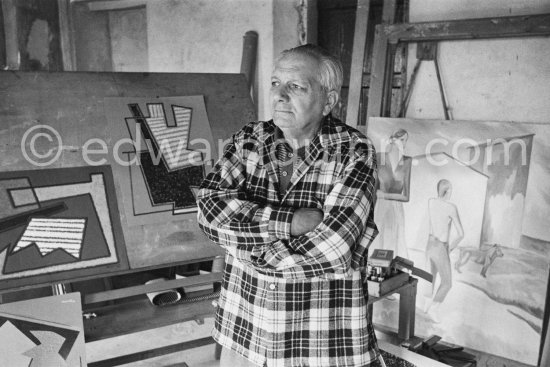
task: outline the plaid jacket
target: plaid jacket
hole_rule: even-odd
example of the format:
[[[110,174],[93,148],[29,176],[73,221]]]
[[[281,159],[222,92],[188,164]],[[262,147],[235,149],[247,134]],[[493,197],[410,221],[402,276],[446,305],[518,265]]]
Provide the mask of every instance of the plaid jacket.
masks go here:
[[[259,365],[278,366],[367,366],[378,354],[374,332],[368,320],[365,284],[363,278],[368,246],[377,233],[373,218],[373,200],[375,192],[376,161],[374,148],[364,135],[330,116],[323,121],[320,132],[309,145],[304,160],[299,162],[294,171],[287,191],[282,197],[279,188],[276,130],[273,121],[250,123],[233,136],[232,142],[225,147],[223,155],[202,184],[198,196],[198,223],[208,238],[226,248],[226,265],[213,336],[222,345],[233,350]],[[295,208],[318,208],[324,212],[323,222],[313,231],[298,237],[290,237],[290,225]]]

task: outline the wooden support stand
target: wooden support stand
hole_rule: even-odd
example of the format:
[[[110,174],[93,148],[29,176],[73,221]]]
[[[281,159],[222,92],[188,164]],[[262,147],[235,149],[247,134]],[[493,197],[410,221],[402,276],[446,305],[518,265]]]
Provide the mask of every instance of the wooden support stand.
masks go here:
[[[409,279],[409,274],[402,272],[384,280],[382,282],[367,280],[368,284],[368,290],[369,296],[380,297],[385,294],[388,294],[402,285],[407,283]]]
[[[369,297],[368,306],[369,304],[369,315],[372,321],[373,304],[378,301],[396,293],[400,294],[399,307],[398,337],[403,340],[407,340],[414,337],[415,327],[415,318],[416,298],[418,279],[410,277],[406,283],[378,297]]]

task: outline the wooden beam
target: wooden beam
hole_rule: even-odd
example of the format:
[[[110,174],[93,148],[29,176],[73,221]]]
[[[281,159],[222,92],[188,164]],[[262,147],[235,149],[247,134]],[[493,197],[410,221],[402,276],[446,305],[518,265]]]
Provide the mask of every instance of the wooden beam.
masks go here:
[[[379,25],[382,29],[381,31],[387,38],[390,43],[407,42],[436,41],[496,38],[523,37],[550,36],[550,14],[541,14],[539,15],[534,15],[488,18],[416,23],[389,24]]]
[[[392,83],[393,88],[399,88],[403,87],[402,78],[402,76],[398,73],[394,73]],[[371,78],[370,74],[363,73],[362,78],[362,83],[361,85],[363,89],[368,88],[370,87],[371,79]],[[345,89],[350,87],[349,85],[345,85],[341,88]]]
[[[221,281],[222,273],[208,273],[210,274],[200,275],[154,283],[100,292],[85,295],[83,303],[86,305],[118,299],[127,298],[132,296],[178,288],[206,284],[210,284]]]
[[[251,89],[254,84],[256,65],[257,54],[258,34],[256,31],[247,31],[243,38],[243,49],[242,53],[240,73],[245,75],[246,79],[248,83],[248,88]]]
[[[474,19],[432,22],[391,24],[385,23],[376,26],[375,41],[373,55],[373,63],[371,77],[371,86],[369,90],[367,117],[384,116],[384,103],[387,109],[388,82],[392,79],[388,74],[393,74],[393,58],[388,55],[389,44],[395,45],[400,42],[416,42],[498,38],[550,36],[550,14]]]
[[[92,317],[84,318],[84,334],[86,343],[109,338],[138,332],[166,326],[187,321],[191,321],[214,316],[215,312],[215,308],[213,304],[214,299],[206,297],[200,300],[192,302],[179,303],[163,306],[153,306],[147,297],[143,296],[142,298],[107,306],[86,310]],[[215,299],[219,297],[218,293]]]
[[[190,349],[212,344],[216,343],[212,337],[205,337],[203,338],[187,341],[175,344],[157,348],[135,353],[94,362],[88,363],[88,367],[111,367],[140,361],[156,357],[179,352]],[[188,366],[184,361],[183,364],[177,364],[177,366],[182,367]]]
[[[76,71],[76,59],[73,36],[74,34],[71,19],[71,9],[69,0],[58,0],[59,23],[60,31],[60,36],[61,50],[63,62],[63,71]]]
[[[369,89],[367,113],[367,120],[364,125],[367,125],[368,118],[372,116],[382,116],[383,100],[386,92],[385,85],[388,81],[387,73],[393,71],[393,61],[388,66],[388,38],[382,26],[392,24],[395,18],[396,0],[386,0],[384,3],[382,18],[382,23],[376,27],[372,62],[371,81],[371,85]]]
[[[6,55],[6,66],[11,70],[18,70],[20,65],[19,56],[19,50],[17,37],[16,8],[14,0],[3,0],[0,5],[2,8],[5,39]]]
[[[139,7],[145,7],[147,3],[147,0],[109,0],[107,1],[87,1],[88,9],[91,11],[103,11],[122,10],[134,8]]]
[[[0,69],[5,69],[3,68],[7,65],[6,58],[6,41],[5,37],[4,20],[2,5],[0,3]]]
[[[355,127],[358,125],[359,109],[361,94],[363,74],[367,36],[368,23],[370,7],[370,0],[358,0],[355,23],[354,37],[352,55],[352,60],[350,72],[350,85],[349,89],[346,113],[346,123],[351,126]]]

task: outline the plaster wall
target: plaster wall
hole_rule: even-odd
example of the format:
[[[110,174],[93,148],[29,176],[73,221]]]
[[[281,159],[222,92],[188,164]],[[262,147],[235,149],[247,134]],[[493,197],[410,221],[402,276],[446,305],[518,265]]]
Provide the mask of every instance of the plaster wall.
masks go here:
[[[274,31],[273,44],[273,54],[275,58],[281,51],[298,44],[298,26],[299,24],[302,31],[305,23],[302,21],[300,4],[298,3],[305,1],[281,1],[273,0],[273,22],[275,33]],[[295,32],[288,32],[291,28]]]
[[[482,120],[550,123],[550,62],[550,38],[540,37],[524,38],[440,42],[438,51],[443,83],[453,119],[460,120]],[[550,13],[550,0],[410,0],[410,22],[416,22],[508,16]],[[433,61],[424,61],[420,67],[406,117],[425,119],[444,119],[444,115]],[[410,75],[416,61],[416,44],[411,44],[409,50],[408,70]]]
[[[96,11],[90,12],[85,5],[75,5],[74,13],[79,25],[77,32],[77,48],[78,70],[111,71],[135,71],[201,73],[240,73],[244,36],[247,31],[256,31],[258,35],[258,44],[255,81],[251,95],[257,107],[258,119],[270,119],[269,97],[270,77],[273,65],[273,58],[282,50],[296,46],[304,42],[315,42],[316,31],[315,0],[145,0],[139,3],[146,6],[138,9],[118,10],[106,12]],[[82,26],[88,27],[88,32],[81,31]]]
[[[273,55],[273,7],[272,0],[211,0],[207,1],[181,0],[153,1],[149,0],[147,4],[149,67],[150,72],[240,73],[244,34],[250,30],[258,32],[258,46],[256,79],[253,96],[258,109],[258,118],[263,119],[270,118],[268,101],[269,77],[271,72]]]
[[[113,11],[108,13],[109,21],[110,39],[112,54],[113,71],[117,72],[121,71],[128,72],[148,71],[147,25],[146,12],[146,7],[141,7],[127,10]]]
[[[85,4],[76,3],[73,7],[73,23],[79,25],[75,28],[74,39],[76,62],[76,70],[81,71],[113,71],[112,64],[112,58],[109,25],[108,12],[90,12]]]

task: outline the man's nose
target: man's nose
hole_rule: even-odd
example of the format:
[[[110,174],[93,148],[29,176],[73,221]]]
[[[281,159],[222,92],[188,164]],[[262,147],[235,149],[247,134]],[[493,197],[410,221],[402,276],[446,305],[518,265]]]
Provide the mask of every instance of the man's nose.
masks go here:
[[[288,88],[284,85],[282,84],[275,87],[273,87],[273,94],[274,98],[278,101],[284,101],[284,102],[288,101],[289,97],[287,89]]]

